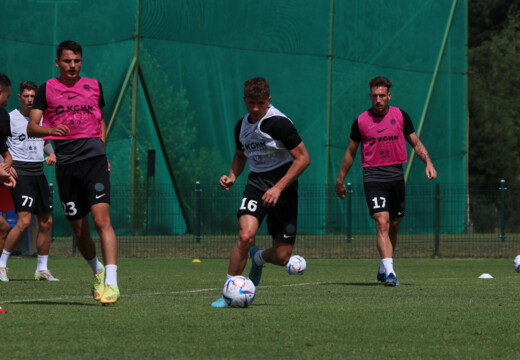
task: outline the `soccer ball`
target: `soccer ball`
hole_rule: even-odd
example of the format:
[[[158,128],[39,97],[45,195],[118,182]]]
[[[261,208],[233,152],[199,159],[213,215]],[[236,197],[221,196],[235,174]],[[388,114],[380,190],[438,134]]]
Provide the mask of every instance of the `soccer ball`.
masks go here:
[[[514,265],[516,272],[520,273],[520,255],[517,255],[514,260]]]
[[[252,281],[248,278],[244,276],[235,276],[227,280],[223,288],[223,296],[225,300],[230,307],[239,307],[243,308],[248,307],[252,303],[254,299],[256,294],[256,290],[255,286]]]
[[[298,255],[292,255],[290,259],[286,266],[286,269],[289,275],[301,275],[305,272],[306,268],[306,262],[304,258]]]

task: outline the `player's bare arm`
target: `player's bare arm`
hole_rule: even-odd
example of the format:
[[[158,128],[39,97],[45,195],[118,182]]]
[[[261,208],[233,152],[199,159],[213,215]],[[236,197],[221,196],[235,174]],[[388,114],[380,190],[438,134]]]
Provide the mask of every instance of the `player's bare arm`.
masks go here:
[[[426,164],[426,168],[425,172],[429,180],[437,178],[437,172],[434,167],[430,157],[425,147],[415,132],[406,136],[406,138],[409,143],[413,148],[417,156]]]
[[[106,122],[105,124],[103,109],[100,109],[101,115],[101,129],[102,135],[101,139],[105,145],[106,143]],[[111,170],[111,166],[109,161],[107,157],[107,164],[109,173]]]
[[[220,179],[219,185],[222,189],[227,190],[233,185],[238,177],[242,172],[245,166],[247,159],[243,151],[236,149],[233,159],[229,175],[223,175]]]
[[[262,198],[263,203],[265,207],[275,206],[280,196],[281,192],[296,180],[305,170],[310,164],[310,158],[303,142],[301,141],[299,145],[289,151],[294,160],[287,172],[274,186],[265,192]]]
[[[9,165],[4,161],[5,162],[0,163],[0,181],[4,183],[2,184],[8,188],[12,188],[16,186],[16,182],[17,174],[14,168]],[[12,159],[8,151],[7,151],[1,154],[4,159],[5,160],[7,156],[10,158],[12,163]]]
[[[355,142],[355,141],[349,138],[349,144],[344,156],[340,167],[338,176],[335,187],[335,191],[338,197],[342,199],[346,196],[346,188],[344,184],[344,180],[350,169],[356,156],[357,150],[359,146],[359,142]]]
[[[102,138],[103,143],[106,143],[106,130],[107,132],[106,124],[104,118],[104,113],[103,109],[100,109],[101,115],[101,126]]]
[[[70,130],[66,125],[60,124],[53,128],[46,127],[40,126],[40,121],[44,111],[37,109],[32,109],[30,115],[29,121],[27,127],[27,132],[28,136],[33,137],[58,136],[65,136]]]
[[[8,152],[10,151],[6,151],[0,154],[3,158],[4,159],[2,163],[1,163],[5,170],[6,170],[9,172],[11,168],[13,160],[11,154]]]

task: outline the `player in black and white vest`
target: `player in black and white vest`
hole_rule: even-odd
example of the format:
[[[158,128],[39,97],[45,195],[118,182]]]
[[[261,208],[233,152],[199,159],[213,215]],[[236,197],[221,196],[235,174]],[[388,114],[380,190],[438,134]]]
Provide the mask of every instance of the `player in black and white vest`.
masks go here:
[[[18,219],[16,224],[7,235],[0,259],[0,269],[5,269],[10,255],[17,242],[30,225],[32,214],[36,215],[38,223],[38,232],[36,244],[37,250],[37,267],[34,276],[36,280],[58,281],[47,268],[51,239],[52,217],[52,198],[49,190],[49,186],[43,170],[44,152],[49,155],[45,160],[48,165],[55,165],[56,158],[50,141],[45,142],[40,138],[27,137],[27,126],[37,88],[36,83],[29,81],[23,81],[20,85],[20,92],[18,96],[21,106],[9,113],[10,119],[10,135],[7,139],[7,144],[13,160],[13,165],[18,175],[17,186],[11,189],[14,204]],[[6,274],[0,280],[4,282],[9,281]]]
[[[298,178],[310,164],[310,159],[304,144],[291,120],[269,103],[271,99],[269,85],[266,79],[258,77],[246,81],[244,85],[244,100],[248,113],[235,125],[235,138],[236,148],[229,175],[223,175],[220,179],[220,187],[225,190],[229,190],[243,170],[249,159],[250,174],[237,215],[239,220],[240,230],[237,242],[231,253],[227,277],[241,275],[246,265],[249,251],[252,261],[249,277],[255,285],[259,284],[264,263],[270,263],[284,267],[291,257],[297,229],[298,191]],[[272,247],[260,251],[254,244],[256,234],[265,216],[267,216],[268,231],[272,237]],[[227,303],[222,297],[212,303],[212,307],[226,307]]]

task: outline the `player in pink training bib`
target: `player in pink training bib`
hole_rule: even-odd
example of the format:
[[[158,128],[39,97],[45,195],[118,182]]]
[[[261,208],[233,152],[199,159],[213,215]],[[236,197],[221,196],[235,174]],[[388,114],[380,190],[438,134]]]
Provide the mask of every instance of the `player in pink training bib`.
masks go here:
[[[381,76],[373,79],[369,82],[372,107],[360,115],[354,122],[352,126],[348,147],[341,164],[335,187],[335,193],[342,199],[346,196],[346,189],[344,180],[352,165],[358,149],[361,144],[361,150],[365,196],[371,215],[375,222],[377,231],[377,246],[381,259],[377,279],[387,286],[399,286],[393,266],[393,255],[397,241],[397,235],[405,210],[405,184],[402,164],[407,162],[406,141],[412,146],[416,154],[426,165],[426,175],[429,180],[437,178],[437,173],[425,147],[415,132],[412,122],[407,113],[396,107],[389,106],[391,95],[390,88],[393,84],[386,78]]]
[[[54,140],[57,161],[56,176],[60,198],[64,212],[74,232],[78,249],[90,266],[94,274],[92,289],[93,298],[105,305],[114,304],[119,299],[120,293],[117,282],[117,239],[109,216],[110,196],[110,167],[105,152],[106,127],[103,116],[104,101],[102,88],[98,80],[80,77],[82,62],[82,46],[76,42],[68,40],[58,44],[55,62],[60,71],[60,77],[49,80],[38,88],[27,128],[28,136]],[[103,257],[105,266],[98,260],[96,247],[91,237],[88,215],[90,211],[101,241]],[[43,115],[43,127],[39,124]]]

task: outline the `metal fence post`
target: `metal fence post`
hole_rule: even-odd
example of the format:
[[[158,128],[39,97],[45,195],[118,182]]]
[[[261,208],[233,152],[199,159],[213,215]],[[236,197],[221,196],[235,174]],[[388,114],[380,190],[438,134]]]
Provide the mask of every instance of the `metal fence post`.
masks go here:
[[[196,242],[200,244],[201,235],[200,231],[201,215],[200,213],[201,211],[200,205],[201,195],[202,190],[200,185],[200,181],[196,181],[195,196],[196,194],[196,230],[195,228],[196,236]]]
[[[352,240],[352,195],[353,191],[352,189],[352,185],[349,181],[347,184],[347,241],[349,244]]]
[[[505,232],[505,190],[508,190],[505,186],[505,181],[503,178],[500,182],[501,186],[500,185],[501,197],[501,209],[500,213],[501,221],[501,233],[500,237],[502,242],[504,242],[506,237]]]
[[[436,259],[439,258],[439,254],[440,232],[440,202],[441,198],[440,193],[440,184],[436,182],[435,187],[435,197],[434,195],[435,203],[435,246],[434,255]]]

